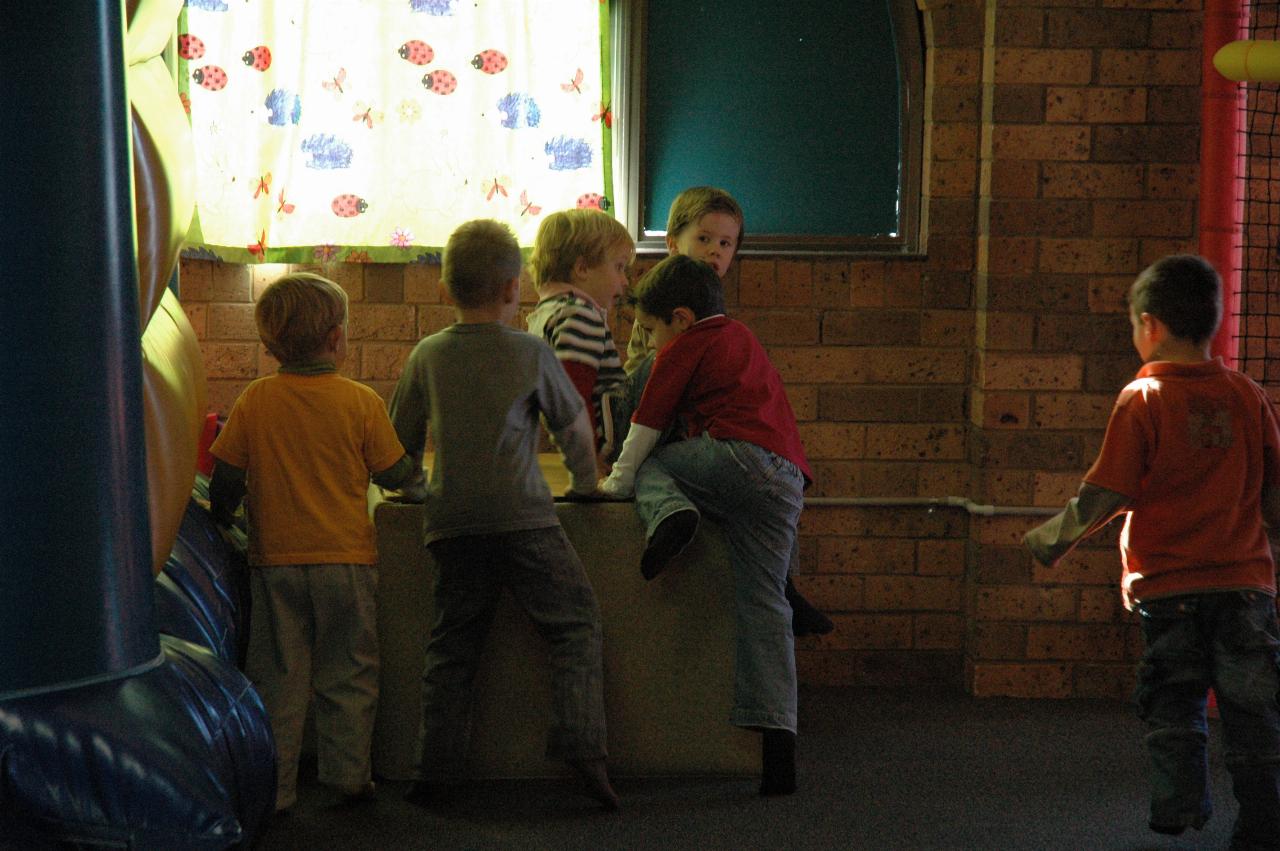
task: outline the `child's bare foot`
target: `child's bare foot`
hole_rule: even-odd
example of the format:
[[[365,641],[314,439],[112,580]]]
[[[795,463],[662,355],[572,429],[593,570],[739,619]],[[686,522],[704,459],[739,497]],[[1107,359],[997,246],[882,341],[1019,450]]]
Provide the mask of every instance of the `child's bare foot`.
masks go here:
[[[587,793],[602,804],[607,809],[612,811],[620,808],[620,801],[609,780],[604,759],[594,760],[570,760],[569,764],[585,783]]]
[[[646,546],[641,558],[641,573],[646,580],[651,580],[664,570],[670,561],[682,552],[691,541],[695,533],[699,520],[698,511],[691,509],[683,509],[669,515],[660,522]]]

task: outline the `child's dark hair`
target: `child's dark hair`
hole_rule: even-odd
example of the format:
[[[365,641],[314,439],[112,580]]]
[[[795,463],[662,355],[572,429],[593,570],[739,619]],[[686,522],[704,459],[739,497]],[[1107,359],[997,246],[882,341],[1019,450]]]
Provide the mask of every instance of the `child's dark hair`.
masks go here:
[[[1130,289],[1128,301],[1135,316],[1146,312],[1162,321],[1176,337],[1201,345],[1210,340],[1218,329],[1222,312],[1221,278],[1211,264],[1200,256],[1186,254],[1166,256],[1147,267],[1138,277]]]
[[[676,237],[687,227],[696,223],[707,213],[725,213],[736,221],[739,227],[738,239],[735,250],[740,246],[744,235],[744,215],[740,205],[729,193],[719,188],[708,186],[698,186],[688,188],[679,193],[670,206],[667,227],[667,236]]]
[[[443,253],[441,278],[454,302],[462,308],[484,307],[498,301],[506,284],[519,276],[523,267],[523,261],[517,239],[507,225],[492,219],[475,219],[462,224],[450,235]]]
[[[325,346],[332,329],[343,324],[347,319],[348,296],[336,283],[319,275],[306,272],[297,272],[282,277],[268,286],[259,298],[255,308],[255,321],[260,338],[271,355],[284,365],[300,364],[319,354]]]
[[[724,312],[723,293],[719,277],[712,266],[684,255],[673,255],[658,263],[642,276],[632,292],[631,301],[647,314],[665,322],[671,322],[675,308],[685,307],[691,310],[697,320]]]

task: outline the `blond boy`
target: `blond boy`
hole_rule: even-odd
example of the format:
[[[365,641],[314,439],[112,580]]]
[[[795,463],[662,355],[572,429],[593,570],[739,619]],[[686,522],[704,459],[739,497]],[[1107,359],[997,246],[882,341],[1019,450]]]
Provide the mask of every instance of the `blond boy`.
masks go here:
[[[297,273],[279,279],[265,290],[254,311],[261,340],[281,365],[276,374],[253,381],[236,401],[225,427],[210,449],[216,460],[209,492],[215,518],[226,524],[247,492],[253,614],[245,670],[258,689],[269,715],[278,753],[277,811],[294,804],[303,724],[314,691],[320,780],[347,798],[371,797],[370,744],[378,691],[379,660],[375,611],[377,549],[367,507],[368,481],[394,488],[412,476],[413,466],[391,426],[383,400],[370,388],[337,374],[347,354],[347,296],[339,286],[317,274]]]

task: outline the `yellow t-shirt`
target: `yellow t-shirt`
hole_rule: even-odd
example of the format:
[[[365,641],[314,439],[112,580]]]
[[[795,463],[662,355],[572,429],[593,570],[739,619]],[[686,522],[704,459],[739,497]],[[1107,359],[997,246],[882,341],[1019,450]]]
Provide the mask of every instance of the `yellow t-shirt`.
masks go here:
[[[240,396],[210,452],[218,459],[246,471],[250,565],[320,564],[376,564],[377,556],[374,530],[368,514],[367,493],[370,476],[393,466],[405,452],[390,423],[384,401],[370,388],[334,373],[311,375],[280,373],[253,381]]]

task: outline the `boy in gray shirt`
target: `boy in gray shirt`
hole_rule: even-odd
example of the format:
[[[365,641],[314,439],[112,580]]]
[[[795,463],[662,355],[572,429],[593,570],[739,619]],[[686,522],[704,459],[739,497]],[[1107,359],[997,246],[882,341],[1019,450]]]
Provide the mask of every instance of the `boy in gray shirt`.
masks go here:
[[[516,239],[507,226],[492,220],[473,220],[453,231],[444,250],[442,279],[455,306],[457,323],[420,341],[408,359],[390,404],[391,420],[403,444],[420,468],[429,430],[436,452],[429,482],[407,490],[425,502],[425,543],[437,566],[434,623],[426,653],[420,778],[407,798],[426,807],[462,779],[468,734],[472,686],[482,647],[503,587],[507,587],[550,645],[554,720],[547,747],[548,757],[565,760],[585,781],[587,791],[610,810],[619,805],[605,768],[606,738],[602,678],[602,632],[596,599],[579,558],[559,525],[551,493],[536,462],[541,418],[559,445],[571,477],[571,492],[588,496],[595,491],[594,433],[589,412],[549,346],[539,338],[508,326],[517,313],[522,260]]]

